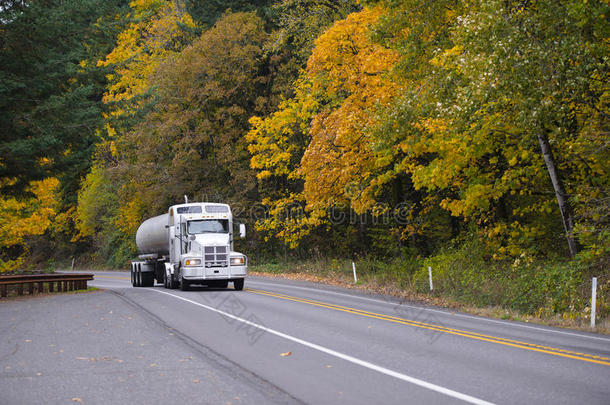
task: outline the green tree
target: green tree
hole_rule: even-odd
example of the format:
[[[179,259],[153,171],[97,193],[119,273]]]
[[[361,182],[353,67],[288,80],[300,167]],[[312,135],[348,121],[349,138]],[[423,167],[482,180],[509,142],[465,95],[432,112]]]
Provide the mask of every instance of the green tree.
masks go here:
[[[89,167],[93,146],[97,141],[96,130],[101,124],[101,97],[105,80],[103,71],[90,63],[106,52],[112,42],[114,30],[107,20],[122,8],[124,1],[72,0],[37,2],[4,2],[0,8],[0,179],[16,179],[16,181],[2,181],[2,193],[20,193],[31,181],[59,175],[62,182],[63,196],[68,204],[74,203],[74,197],[80,178]]]

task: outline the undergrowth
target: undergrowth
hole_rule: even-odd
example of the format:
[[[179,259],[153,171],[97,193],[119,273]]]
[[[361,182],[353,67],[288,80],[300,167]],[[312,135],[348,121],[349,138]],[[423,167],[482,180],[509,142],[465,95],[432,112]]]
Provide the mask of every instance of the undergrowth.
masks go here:
[[[415,296],[429,296],[478,308],[491,308],[512,311],[518,315],[502,315],[511,319],[522,315],[542,319],[561,319],[581,326],[589,323],[591,308],[591,279],[594,275],[598,280],[596,315],[598,323],[607,323],[610,312],[610,275],[604,262],[593,264],[581,258],[572,260],[535,258],[525,252],[516,257],[499,261],[492,259],[478,241],[472,240],[453,247],[442,249],[435,255],[427,258],[411,258],[386,261],[378,259],[360,259],[355,262],[358,284],[364,287],[371,286],[411,293]],[[352,260],[317,258],[309,260],[257,263],[251,266],[251,270],[270,274],[291,274],[309,275],[353,284]],[[429,266],[432,272],[434,290],[430,292],[428,270]]]

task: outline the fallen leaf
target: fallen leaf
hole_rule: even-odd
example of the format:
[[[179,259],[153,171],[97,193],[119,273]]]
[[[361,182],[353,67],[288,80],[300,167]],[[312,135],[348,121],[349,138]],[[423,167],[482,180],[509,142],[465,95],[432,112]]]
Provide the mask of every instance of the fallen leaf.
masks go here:
[[[74,402],[78,402],[81,403],[83,402],[81,398],[75,397],[76,398],[72,398],[73,403]]]
[[[289,351],[290,352],[281,353],[280,356],[284,357],[289,356],[293,353]]]
[[[200,383],[200,380],[196,379],[191,382],[196,383],[198,383],[196,384]]]

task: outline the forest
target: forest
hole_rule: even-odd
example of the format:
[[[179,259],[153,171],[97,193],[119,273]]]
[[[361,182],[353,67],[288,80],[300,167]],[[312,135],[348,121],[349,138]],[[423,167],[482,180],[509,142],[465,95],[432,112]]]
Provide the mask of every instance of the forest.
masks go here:
[[[590,310],[591,276],[599,277],[598,316],[606,319],[610,313],[610,1],[598,0],[0,0],[0,272],[64,269],[74,259],[79,268],[126,268],[136,255],[135,232],[142,221],[185,199],[229,203],[239,221],[248,225],[249,238],[238,242],[255,269],[273,272],[299,271],[340,278],[356,262],[364,281],[425,294],[429,267],[435,270],[435,293],[469,305],[507,308],[536,316],[580,319]]]

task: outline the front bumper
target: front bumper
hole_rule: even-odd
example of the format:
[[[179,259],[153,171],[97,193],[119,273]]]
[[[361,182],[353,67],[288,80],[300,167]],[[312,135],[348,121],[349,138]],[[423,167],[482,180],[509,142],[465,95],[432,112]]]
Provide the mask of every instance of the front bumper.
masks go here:
[[[228,280],[236,278],[244,278],[248,273],[248,269],[246,265],[242,266],[216,267],[191,266],[193,267],[182,267],[181,272],[183,277],[188,280],[221,280],[226,279]]]

